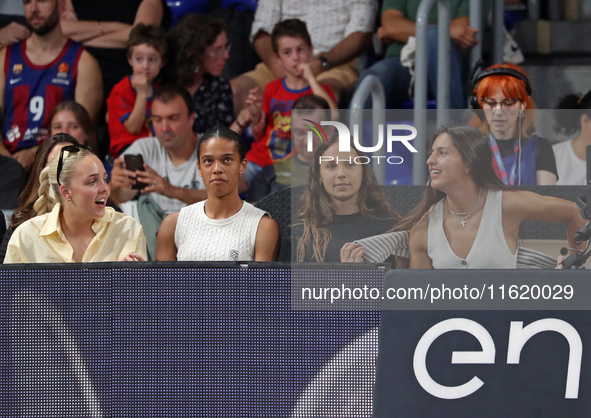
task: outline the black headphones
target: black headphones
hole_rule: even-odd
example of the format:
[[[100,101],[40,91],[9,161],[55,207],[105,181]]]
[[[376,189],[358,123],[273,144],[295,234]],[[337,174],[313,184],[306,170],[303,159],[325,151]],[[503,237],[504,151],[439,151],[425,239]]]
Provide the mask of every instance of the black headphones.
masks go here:
[[[490,76],[499,75],[511,76],[520,80],[524,81],[527,93],[530,97],[532,93],[531,86],[527,76],[516,70],[509,68],[494,68],[485,70],[476,76],[475,74],[479,68],[483,68],[483,62],[481,58],[475,65],[471,72],[470,77],[469,101],[470,107],[475,110],[481,109],[481,107],[475,90],[476,90],[478,83],[483,79]]]

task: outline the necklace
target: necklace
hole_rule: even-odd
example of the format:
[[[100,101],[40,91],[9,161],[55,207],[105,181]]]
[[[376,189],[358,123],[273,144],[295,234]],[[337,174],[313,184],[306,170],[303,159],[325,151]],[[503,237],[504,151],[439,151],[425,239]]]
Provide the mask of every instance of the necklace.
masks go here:
[[[481,197],[482,187],[480,187],[477,201],[473,209],[468,212],[464,213],[462,213],[454,212],[451,208],[448,200],[448,209],[449,213],[459,219],[462,226],[464,228],[467,222],[466,221],[474,212],[477,208],[479,204]]]

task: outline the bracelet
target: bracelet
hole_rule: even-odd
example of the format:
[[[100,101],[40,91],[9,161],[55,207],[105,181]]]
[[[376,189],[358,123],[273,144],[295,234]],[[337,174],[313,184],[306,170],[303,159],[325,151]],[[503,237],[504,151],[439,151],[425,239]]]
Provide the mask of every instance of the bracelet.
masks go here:
[[[246,129],[246,126],[241,125],[239,121],[238,120],[237,118],[235,121],[235,122],[242,130]]]

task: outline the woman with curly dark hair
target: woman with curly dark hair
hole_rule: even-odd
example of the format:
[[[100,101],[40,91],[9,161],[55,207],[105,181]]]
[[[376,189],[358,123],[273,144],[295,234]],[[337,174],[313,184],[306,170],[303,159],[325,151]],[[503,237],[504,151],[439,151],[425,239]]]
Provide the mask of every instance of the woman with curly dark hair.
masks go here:
[[[577,135],[574,139],[558,143],[552,146],[556,157],[557,166],[559,177],[557,185],[587,185],[586,172],[586,148],[591,145],[591,90],[583,95],[569,94],[561,98],[554,116],[555,127],[556,131],[566,135],[572,136]]]
[[[298,218],[301,221],[292,226],[292,240],[297,240],[297,261],[333,262],[337,261],[350,262],[361,262],[364,251],[354,240],[382,233],[392,228],[399,218],[398,214],[390,208],[385,196],[378,183],[365,155],[352,146],[349,152],[339,152],[338,140],[319,145],[309,172],[307,188],[302,197]]]
[[[229,127],[240,134],[249,122],[247,111],[242,113],[234,123],[233,97],[231,87],[228,81],[220,77],[226,61],[229,57],[230,45],[227,40],[225,23],[221,19],[210,18],[194,14],[190,14],[184,17],[172,30],[170,37],[174,60],[172,67],[175,71],[174,78],[176,83],[186,88],[193,98],[196,113],[196,117],[193,127],[194,132],[201,135],[210,129],[221,127]]]

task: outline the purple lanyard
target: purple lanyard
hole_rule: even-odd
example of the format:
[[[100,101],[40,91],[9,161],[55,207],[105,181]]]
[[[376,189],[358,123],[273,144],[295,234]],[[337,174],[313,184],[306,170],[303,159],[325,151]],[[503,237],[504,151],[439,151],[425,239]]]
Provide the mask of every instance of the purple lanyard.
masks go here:
[[[494,157],[496,162],[504,184],[513,186],[515,183],[515,176],[517,164],[517,158],[519,151],[519,147],[518,142],[514,139],[514,156],[515,156],[513,164],[511,171],[510,177],[508,177],[500,151],[496,140],[492,134],[489,134],[489,139]]]

